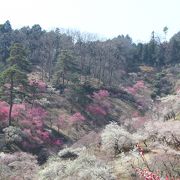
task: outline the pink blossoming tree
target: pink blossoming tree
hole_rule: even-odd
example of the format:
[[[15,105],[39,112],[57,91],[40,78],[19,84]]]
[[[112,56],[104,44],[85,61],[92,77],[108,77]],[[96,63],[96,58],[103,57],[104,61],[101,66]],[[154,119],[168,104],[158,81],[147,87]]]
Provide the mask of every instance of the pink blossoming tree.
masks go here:
[[[111,106],[111,105],[108,100],[109,94],[110,93],[106,90],[99,90],[98,92],[94,92],[92,96],[93,103],[92,103],[87,107],[87,111],[92,114],[94,115],[105,116],[107,115],[109,110],[110,110]]]

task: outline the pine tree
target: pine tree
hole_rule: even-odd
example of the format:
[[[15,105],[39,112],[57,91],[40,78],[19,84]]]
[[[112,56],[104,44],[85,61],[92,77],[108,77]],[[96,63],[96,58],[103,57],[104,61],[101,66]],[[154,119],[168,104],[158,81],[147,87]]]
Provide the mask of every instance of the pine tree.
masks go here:
[[[62,50],[60,54],[55,68],[56,72],[55,76],[54,81],[56,87],[60,85],[61,83],[63,88],[65,87],[65,81],[66,79],[66,84],[70,81],[74,83],[74,82],[78,82],[78,74],[80,71],[80,70],[76,62],[76,60],[75,58],[70,51],[64,50]]]
[[[12,123],[12,110],[14,102],[14,100],[18,93],[15,88],[16,87],[20,86],[20,85],[24,87],[28,85],[27,80],[27,72],[29,72],[31,67],[30,64],[26,58],[26,52],[22,45],[18,43],[14,43],[10,48],[10,55],[7,61],[8,63],[6,67],[0,74],[0,81],[1,85],[9,84],[9,93],[7,98],[10,106],[8,120],[9,118],[9,127]]]

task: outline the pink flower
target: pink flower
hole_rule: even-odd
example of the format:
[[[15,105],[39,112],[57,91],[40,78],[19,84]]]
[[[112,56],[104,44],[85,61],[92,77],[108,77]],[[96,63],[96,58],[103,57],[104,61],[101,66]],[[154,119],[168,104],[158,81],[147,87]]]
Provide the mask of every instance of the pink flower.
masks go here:
[[[133,118],[133,126],[136,130],[137,129],[141,127],[145,124],[146,120],[146,118],[144,117],[139,116],[135,118]]]
[[[160,180],[160,177],[156,174],[152,172],[148,171],[150,170],[137,168],[135,170],[137,174],[145,180]]]
[[[105,98],[109,96],[109,92],[106,90],[100,90],[96,93],[97,92],[94,92],[92,97],[97,100],[100,100]]]
[[[78,112],[74,114],[70,117],[70,119],[72,122],[76,122],[80,121],[80,122],[85,120],[85,117],[79,112]]]
[[[55,145],[59,145],[57,146],[62,145],[62,141],[58,139],[54,140],[53,143]]]
[[[41,134],[42,139],[46,140],[49,139],[50,135],[49,132],[45,131],[42,131]]]
[[[133,118],[135,118],[139,116],[139,112],[135,111],[132,115]]]
[[[105,109],[100,106],[96,105],[89,105],[87,109],[87,111],[88,111],[93,114],[96,115],[103,115],[103,116],[107,115],[107,111],[106,113]]]
[[[15,118],[19,116],[22,111],[25,111],[25,104],[14,104],[13,106],[12,113],[12,117]]]
[[[67,120],[66,122],[67,117],[64,115],[60,115],[56,123],[58,128],[62,128],[62,129],[67,127]]]
[[[8,122],[9,107],[9,103],[8,105],[5,101],[0,101],[0,123],[4,126],[6,126]]]
[[[138,90],[132,87],[127,87],[126,86],[125,91],[129,93],[129,94],[136,95],[137,91]]]
[[[135,88],[136,90],[143,89],[145,88],[144,81],[140,80],[142,81],[137,81],[135,85],[132,87]]]
[[[6,83],[4,85],[5,88],[10,89],[11,85],[12,84]]]
[[[45,91],[47,86],[46,83],[41,80],[38,80],[33,79],[29,80],[29,85],[32,86],[36,87],[37,88],[42,91]]]
[[[180,94],[180,88],[177,88],[176,90],[176,94]]]

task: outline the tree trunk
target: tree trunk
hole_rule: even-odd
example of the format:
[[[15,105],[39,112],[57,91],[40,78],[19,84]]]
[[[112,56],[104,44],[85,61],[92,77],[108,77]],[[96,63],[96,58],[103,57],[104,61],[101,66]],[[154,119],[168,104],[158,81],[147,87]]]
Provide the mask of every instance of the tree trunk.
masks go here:
[[[33,97],[32,101],[32,103],[31,110],[34,106],[35,98],[35,93],[34,91],[33,95],[32,99]]]
[[[109,80],[109,86],[111,86],[112,82],[113,69],[113,68],[110,69]]]
[[[62,74],[63,86],[64,88],[65,80],[64,71]]]
[[[48,82],[52,81],[51,80],[51,75],[52,69],[51,71],[52,67],[52,60],[51,55],[49,50],[49,61],[48,74]]]
[[[11,118],[12,114],[13,100],[13,91],[14,85],[13,78],[13,74],[11,74],[10,78],[11,82],[10,91],[10,106],[8,120],[9,118],[9,126],[11,126],[12,122],[12,116]]]

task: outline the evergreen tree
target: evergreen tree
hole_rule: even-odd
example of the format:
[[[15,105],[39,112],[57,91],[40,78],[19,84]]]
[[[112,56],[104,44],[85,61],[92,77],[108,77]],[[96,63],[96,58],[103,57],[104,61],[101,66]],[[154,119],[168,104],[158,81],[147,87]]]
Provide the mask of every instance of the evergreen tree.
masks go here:
[[[25,50],[21,44],[17,43],[14,43],[10,48],[10,56],[7,61],[8,63],[6,67],[0,74],[0,82],[2,85],[9,84],[9,89],[8,87],[9,92],[8,97],[8,101],[10,106],[9,113],[9,127],[12,123],[12,117],[11,115],[15,97],[19,93],[16,89],[15,87],[22,86],[24,87],[27,86],[27,72],[31,71],[30,70],[30,64],[26,58],[26,55]]]
[[[0,24],[0,62],[3,62],[1,63],[6,64],[6,61],[9,55],[9,49],[11,45],[13,39],[12,36],[12,30],[11,25],[9,21],[7,21],[3,24]]]
[[[76,60],[75,58],[70,51],[66,50],[62,50],[58,58],[58,60],[56,64],[55,70],[56,70],[55,76],[55,80],[54,82],[56,87],[57,87],[62,84],[62,88],[66,87],[65,86],[65,81],[66,79],[66,84],[70,81],[76,83],[74,82],[78,82],[78,74],[80,71],[80,70],[76,62]]]
[[[170,46],[169,52],[170,54],[170,63],[179,63],[180,61],[180,50],[179,52],[180,48],[180,33],[177,34],[171,39],[169,44]]]

